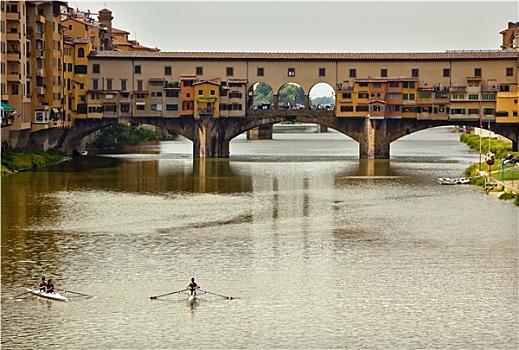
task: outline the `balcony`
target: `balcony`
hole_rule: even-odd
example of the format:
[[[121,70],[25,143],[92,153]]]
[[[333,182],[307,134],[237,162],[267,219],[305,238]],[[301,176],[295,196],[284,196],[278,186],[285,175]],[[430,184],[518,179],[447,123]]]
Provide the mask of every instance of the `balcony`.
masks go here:
[[[35,69],[35,73],[37,77],[38,76],[44,77],[45,75],[45,70],[43,69]]]
[[[7,61],[19,61],[21,57],[19,51],[7,51],[6,58]]]
[[[7,81],[15,82],[19,82],[21,79],[21,75],[17,72],[12,72],[8,74],[7,75]]]
[[[354,87],[353,85],[339,84],[341,83],[337,84],[338,86],[338,91],[354,91]]]
[[[14,41],[18,42],[20,39],[20,33],[16,32],[9,32],[7,33],[6,34],[6,40],[9,41]]]
[[[201,108],[203,109],[198,109],[198,114],[201,116],[208,116],[212,117],[214,112],[214,109],[212,108]]]
[[[467,92],[467,87],[465,86],[451,86],[450,88],[450,92]]]
[[[6,15],[6,18],[4,19],[8,20],[17,21],[21,19],[20,13],[16,12],[8,12],[4,15]]]

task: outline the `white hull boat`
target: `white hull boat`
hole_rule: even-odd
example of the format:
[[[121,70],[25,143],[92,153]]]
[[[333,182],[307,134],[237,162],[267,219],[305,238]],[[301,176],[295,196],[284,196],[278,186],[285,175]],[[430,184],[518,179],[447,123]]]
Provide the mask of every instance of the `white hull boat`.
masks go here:
[[[27,292],[37,296],[54,300],[63,301],[68,301],[68,298],[56,292],[54,293],[48,293],[35,289],[27,288]]]
[[[466,178],[457,178],[439,177],[441,178],[437,178],[438,183],[442,185],[452,185],[469,184],[470,182],[470,180]]]
[[[196,295],[190,295],[188,301],[190,304],[195,303],[196,301]]]

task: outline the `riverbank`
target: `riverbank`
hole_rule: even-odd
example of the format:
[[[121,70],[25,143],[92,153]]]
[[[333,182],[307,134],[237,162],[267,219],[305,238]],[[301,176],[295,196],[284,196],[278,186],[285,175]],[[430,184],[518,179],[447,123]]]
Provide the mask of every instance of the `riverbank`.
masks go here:
[[[480,137],[479,135],[465,134],[460,137],[461,141],[467,144],[470,148],[481,152],[483,161],[473,164],[465,170],[465,176],[471,178],[471,184],[482,187],[486,193],[502,200],[510,201],[519,206],[519,164],[515,161],[519,156],[519,152],[512,152],[512,146],[511,142],[498,139],[494,137]],[[511,158],[512,161],[506,160]],[[486,168],[487,171],[481,170]]]
[[[1,173],[4,175],[24,171],[29,171],[55,164],[65,162],[71,159],[67,154],[57,149],[52,149],[48,151],[42,151],[33,149],[3,148],[1,158]]]

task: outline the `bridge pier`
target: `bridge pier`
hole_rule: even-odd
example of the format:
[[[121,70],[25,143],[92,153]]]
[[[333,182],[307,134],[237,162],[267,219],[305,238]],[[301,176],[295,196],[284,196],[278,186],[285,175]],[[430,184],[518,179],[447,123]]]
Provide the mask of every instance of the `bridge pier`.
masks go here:
[[[359,144],[359,159],[389,159],[390,151],[390,137],[387,132],[387,124],[385,120],[379,119],[372,119],[368,118],[365,118],[364,127],[364,132],[360,135]]]
[[[193,141],[193,153],[194,157],[205,158],[229,158],[230,150],[230,141],[226,139],[226,134],[222,124],[217,120],[211,120],[208,118],[204,118],[196,122],[196,128],[195,132],[196,136]]]

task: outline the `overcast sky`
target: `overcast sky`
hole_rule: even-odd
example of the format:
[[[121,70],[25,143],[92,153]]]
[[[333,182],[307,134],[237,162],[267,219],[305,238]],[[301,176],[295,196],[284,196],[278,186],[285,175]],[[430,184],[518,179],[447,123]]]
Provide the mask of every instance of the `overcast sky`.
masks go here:
[[[113,26],[128,31],[131,39],[137,39],[142,45],[159,48],[163,51],[299,52],[443,52],[447,50],[499,50],[502,36],[498,33],[508,27],[508,22],[519,22],[519,6],[517,1],[462,1],[458,2],[442,1],[431,2],[419,1],[364,1],[360,2],[348,1],[319,2],[309,1],[298,2],[248,1],[223,2],[213,1],[154,1],[69,1],[69,6],[96,13],[103,8],[107,8],[113,12]]]

